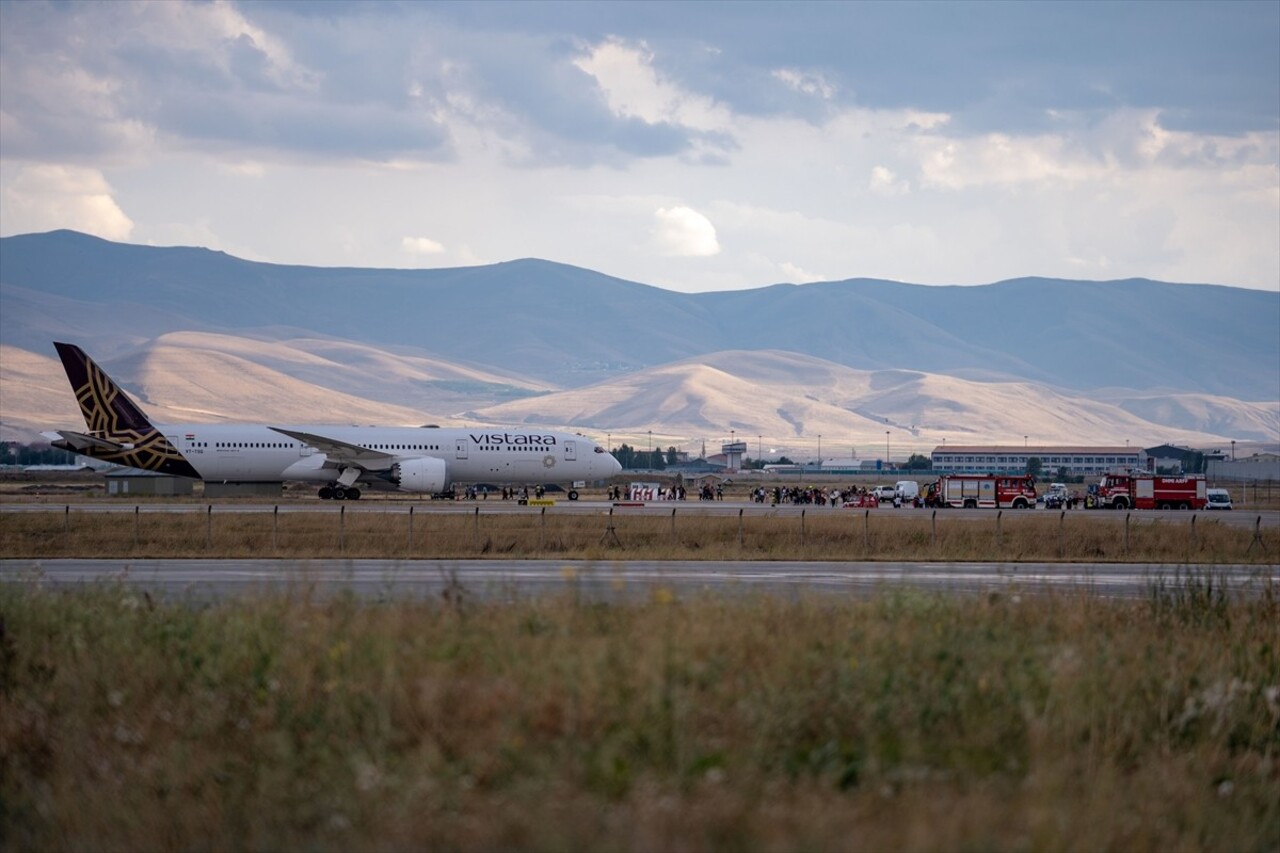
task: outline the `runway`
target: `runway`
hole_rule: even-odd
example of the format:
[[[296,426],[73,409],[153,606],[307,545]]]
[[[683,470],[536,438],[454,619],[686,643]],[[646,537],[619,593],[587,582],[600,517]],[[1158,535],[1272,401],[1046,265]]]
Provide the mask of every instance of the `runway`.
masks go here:
[[[1257,595],[1280,584],[1280,567],[1235,564],[1191,567],[1173,564],[1045,563],[638,561],[593,562],[564,560],[344,560],[12,559],[0,561],[0,581],[50,589],[108,583],[148,590],[169,599],[208,602],[272,590],[313,591],[321,596],[346,591],[369,600],[437,598],[444,594],[497,601],[533,596],[567,594],[603,601],[643,601],[661,590],[679,597],[702,594],[866,595],[880,590],[907,587],[943,593],[1089,594],[1110,598],[1145,598],[1158,584],[1210,583],[1235,595]]]

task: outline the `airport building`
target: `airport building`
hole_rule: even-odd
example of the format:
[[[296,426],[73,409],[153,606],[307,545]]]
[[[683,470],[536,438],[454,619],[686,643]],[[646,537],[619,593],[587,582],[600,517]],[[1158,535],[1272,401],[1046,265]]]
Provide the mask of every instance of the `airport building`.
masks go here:
[[[1082,476],[1097,475],[1116,469],[1145,469],[1147,465],[1146,452],[1142,449],[1123,446],[943,446],[935,447],[931,454],[933,470],[939,473],[984,473],[1007,474],[1025,473],[1030,458],[1040,459],[1042,478],[1052,477],[1064,468],[1068,476]]]

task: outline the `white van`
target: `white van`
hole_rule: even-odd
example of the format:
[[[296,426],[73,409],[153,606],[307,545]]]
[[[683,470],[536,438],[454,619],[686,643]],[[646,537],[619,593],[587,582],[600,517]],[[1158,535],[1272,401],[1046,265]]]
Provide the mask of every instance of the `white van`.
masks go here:
[[[1205,493],[1207,501],[1205,508],[1207,510],[1232,510],[1232,502],[1228,490],[1221,488],[1208,488]]]
[[[905,503],[914,501],[920,494],[918,481],[911,481],[898,481],[895,486],[895,494]]]

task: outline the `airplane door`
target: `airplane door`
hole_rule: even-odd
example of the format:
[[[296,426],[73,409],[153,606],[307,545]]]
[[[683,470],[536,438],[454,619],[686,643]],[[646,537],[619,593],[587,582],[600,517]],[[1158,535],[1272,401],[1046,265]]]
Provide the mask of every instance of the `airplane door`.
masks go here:
[[[468,448],[467,439],[463,438],[456,439],[456,460],[468,460]]]
[[[568,462],[576,461],[576,441],[570,440],[565,442],[564,455],[565,461],[570,461]]]

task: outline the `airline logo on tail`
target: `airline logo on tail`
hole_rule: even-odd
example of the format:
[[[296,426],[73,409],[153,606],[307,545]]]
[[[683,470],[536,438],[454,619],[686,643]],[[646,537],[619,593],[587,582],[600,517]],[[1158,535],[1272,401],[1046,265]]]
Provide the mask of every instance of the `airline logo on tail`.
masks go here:
[[[54,444],[80,454],[132,467],[199,479],[199,474],[101,368],[77,346],[54,342],[87,426],[87,434],[59,430],[63,440]]]

